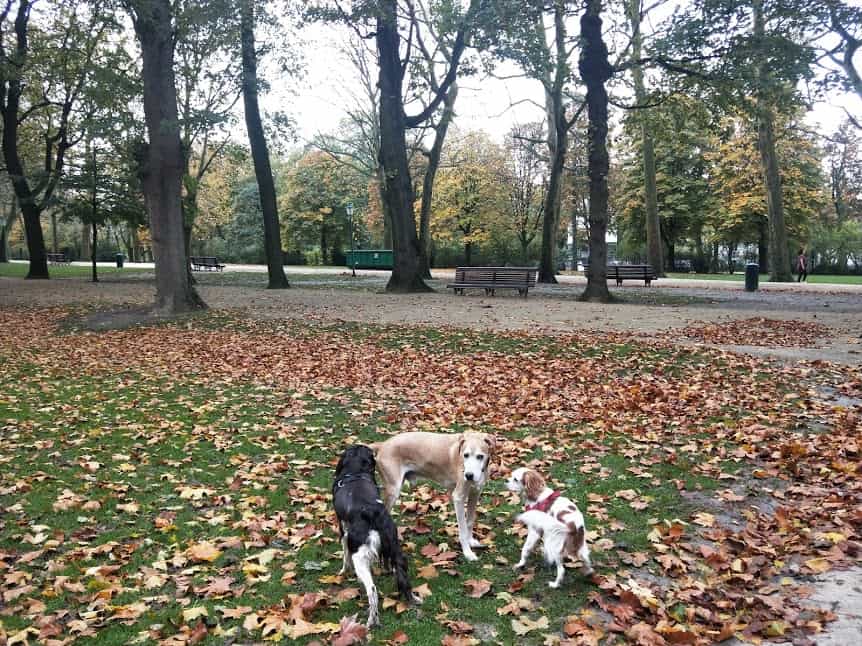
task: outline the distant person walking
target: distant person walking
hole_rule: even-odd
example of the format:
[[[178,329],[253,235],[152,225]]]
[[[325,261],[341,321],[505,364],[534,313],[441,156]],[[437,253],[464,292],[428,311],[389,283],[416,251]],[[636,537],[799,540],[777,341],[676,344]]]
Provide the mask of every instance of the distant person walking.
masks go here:
[[[797,282],[806,281],[808,273],[807,270],[807,263],[804,249],[799,249],[797,260],[797,266],[798,278]]]

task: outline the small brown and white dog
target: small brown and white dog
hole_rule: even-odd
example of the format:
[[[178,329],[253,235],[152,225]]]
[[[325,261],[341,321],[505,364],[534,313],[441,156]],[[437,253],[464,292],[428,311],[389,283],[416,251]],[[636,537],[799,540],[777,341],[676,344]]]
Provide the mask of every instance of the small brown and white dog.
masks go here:
[[[511,491],[521,494],[526,504],[525,511],[518,516],[517,520],[527,526],[528,532],[521,554],[520,561],[513,567],[517,570],[524,566],[529,555],[539,540],[543,538],[543,550],[546,561],[550,564],[556,565],[556,579],[548,585],[553,588],[558,588],[563,580],[565,570],[564,563],[566,555],[580,558],[583,563],[582,572],[585,576],[593,573],[585,532],[585,522],[582,514],[575,503],[546,486],[545,479],[535,470],[522,467],[514,470],[507,483],[507,488]]]
[[[496,438],[489,434],[468,432],[457,434],[418,432],[405,432],[380,443],[369,445],[374,452],[384,491],[384,502],[388,510],[393,507],[399,496],[404,480],[412,482],[417,478],[425,478],[440,484],[450,492],[457,519],[460,543],[465,559],[472,561],[478,558],[472,549],[482,547],[482,543],[473,537],[473,532],[479,495],[488,477],[488,468],[497,446]]]

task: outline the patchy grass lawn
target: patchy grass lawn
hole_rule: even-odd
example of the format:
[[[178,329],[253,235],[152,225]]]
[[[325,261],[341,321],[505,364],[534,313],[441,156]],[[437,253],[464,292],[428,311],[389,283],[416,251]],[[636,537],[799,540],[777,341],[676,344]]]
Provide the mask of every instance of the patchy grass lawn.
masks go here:
[[[112,280],[124,277],[136,277],[148,275],[153,276],[153,270],[140,268],[129,267],[119,268],[98,266],[97,271],[97,277]],[[49,269],[49,275],[53,278],[89,278],[93,275],[91,266],[69,265],[60,265],[50,264]],[[0,277],[25,278],[29,270],[29,263],[0,263]]]
[[[732,633],[753,637],[818,631],[829,612],[798,611],[800,582],[787,578],[792,572],[814,573],[851,561],[859,518],[849,515],[859,488],[850,442],[858,419],[815,398],[801,380],[816,377],[848,396],[861,395],[860,375],[822,367],[814,374],[778,371],[740,357],[635,342],[624,335],[575,335],[559,337],[345,324],[316,327],[295,322],[259,322],[213,313],[176,324],[97,333],[76,329],[62,309],[0,310],[0,631],[0,643],[176,644],[337,639],[341,619],[356,614],[363,622],[368,609],[355,579],[337,577],[341,559],[329,498],[333,468],[342,447],[413,428],[452,432],[470,428],[498,433],[504,446],[480,505],[478,532],[487,546],[474,564],[460,558],[452,508],[445,493],[429,483],[404,492],[394,513],[424,605],[408,608],[395,601],[393,578],[381,572],[375,579],[386,601],[371,643],[452,644],[487,642],[541,644],[570,638],[586,644],[658,639],[699,644]],[[502,486],[509,469],[527,462],[541,470],[580,505],[586,516],[598,575],[588,581],[573,567],[559,592],[546,587],[553,575],[536,554],[524,576],[512,572],[523,539],[512,521],[521,506]],[[807,433],[805,422],[815,418],[832,433]],[[477,582],[476,598],[468,597],[470,580]]]
[[[666,275],[671,278],[682,279],[713,280],[743,282],[745,278],[745,272],[734,272],[733,274],[723,273],[709,274],[711,273],[696,273],[670,272]],[[840,275],[818,274],[810,274],[807,278],[808,282],[812,283],[835,284],[862,284],[862,275]],[[760,282],[769,282],[769,274],[760,274]],[[795,280],[796,274],[793,275]]]

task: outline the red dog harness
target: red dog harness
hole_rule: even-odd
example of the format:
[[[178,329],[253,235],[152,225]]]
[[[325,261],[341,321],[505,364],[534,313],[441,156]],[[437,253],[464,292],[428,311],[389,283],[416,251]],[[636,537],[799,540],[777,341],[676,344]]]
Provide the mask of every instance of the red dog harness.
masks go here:
[[[542,501],[526,505],[525,510],[526,511],[536,510],[547,513],[553,503],[561,494],[555,491]]]

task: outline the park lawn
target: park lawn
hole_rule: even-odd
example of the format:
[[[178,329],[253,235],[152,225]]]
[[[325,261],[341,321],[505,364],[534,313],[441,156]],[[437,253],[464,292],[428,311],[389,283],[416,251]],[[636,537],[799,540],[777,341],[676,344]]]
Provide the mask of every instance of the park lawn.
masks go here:
[[[90,278],[92,274],[92,266],[72,265],[53,265],[48,266],[50,278]],[[97,271],[98,277],[110,280],[126,276],[138,276],[146,274],[153,275],[153,270],[149,269],[129,267],[120,268],[98,266]],[[15,263],[0,263],[0,277],[25,278],[29,269],[29,263],[13,262]]]
[[[307,642],[332,639],[342,618],[368,612],[354,578],[337,578],[341,558],[328,497],[334,462],[346,444],[372,441],[406,428],[452,431],[469,428],[498,433],[504,446],[480,505],[479,532],[488,547],[474,564],[460,559],[452,509],[444,493],[427,483],[403,494],[396,513],[415,584],[427,597],[421,607],[385,606],[371,643],[398,640],[401,630],[412,644],[439,644],[443,638],[542,645],[551,636],[603,637],[664,631],[689,640],[719,629],[765,631],[764,617],[792,629],[778,605],[747,602],[728,612],[727,594],[776,575],[757,556],[764,545],[788,562],[819,553],[803,537],[780,538],[779,525],[817,513],[818,501],[804,500],[778,519],[749,517],[767,542],[740,533],[745,517],[732,518],[735,500],[743,511],[768,489],[781,490],[782,467],[752,461],[754,434],[779,446],[788,439],[774,421],[798,420],[812,404],[794,389],[800,375],[771,372],[756,362],[638,343],[621,335],[546,337],[439,329],[259,322],[211,313],[173,325],[93,334],[60,323],[69,310],[0,310],[0,503],[5,511],[0,520],[0,638],[72,637],[81,644],[192,643],[269,640]],[[501,485],[510,467],[532,462],[577,501],[586,514],[598,576],[589,581],[572,568],[560,592],[546,588],[552,573],[535,556],[524,577],[511,572],[522,542],[512,522],[521,505]],[[843,463],[825,460],[810,471],[842,487]],[[804,480],[808,447],[809,438],[797,441],[793,474]],[[393,597],[393,579],[381,573],[375,578],[382,595]],[[718,517],[726,519],[729,542],[718,531]],[[784,586],[789,610],[795,587]],[[480,591],[468,598],[467,581]]]
[[[724,273],[711,274],[709,273],[692,273],[670,272],[666,275],[671,278],[680,279],[712,280],[725,281],[743,282],[745,278],[744,272],[736,272],[732,274]],[[812,274],[807,277],[807,281],[811,283],[832,284],[862,284],[862,275],[840,275],[818,274]],[[768,282],[768,274],[760,274],[760,282]],[[793,279],[796,280],[795,274]]]

